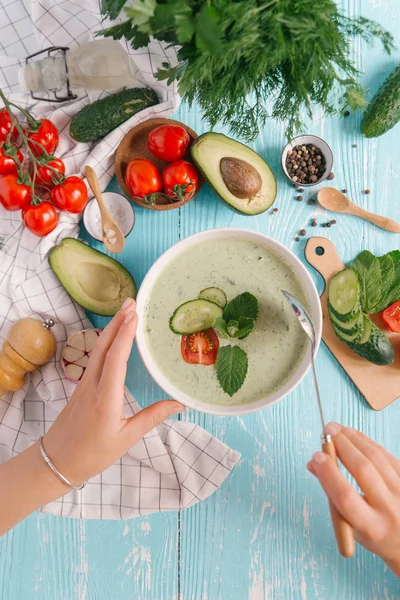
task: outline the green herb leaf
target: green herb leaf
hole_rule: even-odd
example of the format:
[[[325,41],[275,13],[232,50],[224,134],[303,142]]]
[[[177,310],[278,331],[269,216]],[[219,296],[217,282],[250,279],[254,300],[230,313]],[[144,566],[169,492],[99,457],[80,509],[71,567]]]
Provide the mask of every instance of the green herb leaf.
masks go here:
[[[128,7],[124,9],[124,11],[129,19],[131,20],[133,25],[137,27],[138,31],[142,33],[148,34],[152,33],[152,29],[150,21],[154,14],[157,4],[156,0],[136,0],[133,6]]]
[[[235,337],[236,332],[239,330],[239,325],[238,321],[234,320],[230,320],[227,324],[227,329],[230,337]]]
[[[381,303],[381,293],[382,285],[380,264],[377,258],[369,251],[365,250],[359,254],[353,262],[349,266],[356,274],[358,278],[360,290],[360,300],[363,311],[367,313],[371,313],[374,312],[375,307]]]
[[[245,317],[240,317],[238,323],[239,327],[235,334],[232,337],[240,339],[243,339],[249,335],[253,329],[255,324],[255,320],[251,318]]]
[[[198,49],[209,54],[211,50],[214,55],[222,50],[221,40],[222,32],[218,25],[219,17],[216,9],[212,6],[205,5],[202,9],[196,16],[196,45]]]
[[[392,258],[389,254],[383,256],[378,258],[381,274],[381,296],[380,301],[375,307],[373,312],[380,312],[387,307],[386,303],[391,291],[393,284],[395,271],[394,268],[394,262]]]
[[[225,338],[229,338],[229,335],[226,322],[224,321],[222,317],[218,317],[214,322],[213,325],[213,329],[215,329],[221,337]]]
[[[228,323],[231,320],[239,321],[242,316],[256,320],[258,315],[258,301],[255,296],[248,292],[244,292],[235,298],[227,304],[224,310],[223,315],[224,320]]]
[[[246,377],[248,369],[248,358],[246,353],[240,348],[236,346],[225,346],[220,348],[217,356],[216,367],[217,378],[222,388],[229,396],[233,396],[242,386]]]

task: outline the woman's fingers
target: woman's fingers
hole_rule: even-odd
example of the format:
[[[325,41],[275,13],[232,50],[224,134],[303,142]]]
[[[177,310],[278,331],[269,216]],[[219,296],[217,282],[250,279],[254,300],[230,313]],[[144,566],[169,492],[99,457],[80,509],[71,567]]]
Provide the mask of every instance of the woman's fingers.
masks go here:
[[[138,320],[136,312],[130,307],[106,354],[98,387],[101,392],[101,397],[107,402],[109,398],[119,397],[114,391],[123,388],[125,381],[127,368],[127,364],[131,351],[134,338],[135,338]]]
[[[368,442],[372,447],[378,449],[380,453],[382,453],[393,468],[400,480],[400,460],[398,459],[384,448],[377,443],[362,432],[348,427],[346,427],[346,432],[355,434],[358,439],[364,440]]]
[[[84,377],[86,379],[90,378],[97,383],[101,376],[106,355],[129,311],[134,310],[136,305],[134,300],[131,298],[127,298],[120,309],[104,329],[96,342],[87,368]]]
[[[354,528],[361,532],[369,530],[374,525],[375,519],[375,513],[373,509],[356,491],[346,479],[334,461],[329,456],[322,452],[317,452],[314,455],[309,469],[318,479],[328,497],[342,515],[350,524]]]
[[[382,477],[375,466],[346,436],[342,427],[335,423],[329,423],[325,429],[332,437],[338,457],[344,466],[356,480],[362,491],[365,495],[369,503],[378,506],[382,505],[388,494],[388,489]]]
[[[127,419],[123,432],[128,438],[130,446],[131,446],[138,442],[146,434],[172,416],[181,413],[185,410],[185,407],[176,401],[171,400],[158,402],[142,410],[134,416]]]

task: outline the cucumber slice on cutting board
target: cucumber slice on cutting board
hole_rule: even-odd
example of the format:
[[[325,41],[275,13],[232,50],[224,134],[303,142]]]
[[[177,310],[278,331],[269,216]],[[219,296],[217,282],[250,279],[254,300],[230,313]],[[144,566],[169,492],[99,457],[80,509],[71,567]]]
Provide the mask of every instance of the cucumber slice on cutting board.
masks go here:
[[[400,65],[398,65],[385,81],[368,105],[363,117],[361,124],[361,133],[368,138],[380,136],[385,133],[397,124],[400,120]]]
[[[361,309],[348,321],[342,321],[335,316],[330,310],[329,315],[331,321],[335,328],[342,332],[350,335],[360,331],[363,327],[363,314]]]
[[[181,335],[189,335],[198,331],[201,331],[212,327],[214,322],[218,317],[222,317],[223,311],[219,305],[209,300],[203,299],[198,299],[184,303],[177,308],[170,319],[170,329],[175,333]]]
[[[383,366],[392,364],[395,356],[393,346],[386,336],[369,318],[364,315],[363,335],[357,342],[353,342],[348,344],[350,348],[360,356],[377,365]]]
[[[357,276],[355,272],[349,269],[345,269],[333,277],[329,285],[328,298],[328,306],[331,313],[339,320],[343,322],[347,322],[353,319],[356,314],[360,311],[359,290],[359,285]]]
[[[354,333],[350,334],[349,333],[345,333],[336,328],[334,324],[332,324],[335,333],[338,338],[349,345],[351,343],[357,343],[362,338],[363,334],[363,328],[362,328]]]
[[[215,287],[209,287],[202,290],[199,294],[199,298],[209,300],[217,304],[222,308],[226,307],[227,302],[227,298],[225,292],[219,288]]]

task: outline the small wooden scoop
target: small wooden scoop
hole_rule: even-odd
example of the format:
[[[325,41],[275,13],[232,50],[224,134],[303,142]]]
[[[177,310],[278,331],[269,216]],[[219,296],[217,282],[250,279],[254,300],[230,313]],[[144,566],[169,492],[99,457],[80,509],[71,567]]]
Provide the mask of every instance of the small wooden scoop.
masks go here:
[[[320,190],[317,195],[318,203],[324,208],[332,212],[336,212],[354,215],[373,223],[381,228],[394,233],[400,233],[400,224],[393,220],[386,217],[380,216],[365,210],[355,204],[341,192],[333,188],[326,187]]]
[[[125,238],[120,228],[110,214],[104,202],[97,177],[92,167],[86,166],[85,173],[87,179],[99,206],[102,223],[102,228],[103,242],[107,250],[112,253],[117,254],[121,252],[125,245]]]

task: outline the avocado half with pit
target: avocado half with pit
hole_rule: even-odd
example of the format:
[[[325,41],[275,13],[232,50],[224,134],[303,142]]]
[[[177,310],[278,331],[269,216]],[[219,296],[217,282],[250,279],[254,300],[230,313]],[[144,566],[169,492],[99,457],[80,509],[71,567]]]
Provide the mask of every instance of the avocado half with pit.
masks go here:
[[[113,316],[120,308],[126,297],[136,298],[136,284],[132,276],[119,262],[103,253],[73,238],[64,238],[59,245],[55,246],[49,253],[49,262],[51,268],[63,286],[71,297],[84,308],[96,314],[106,316]]]
[[[277,192],[277,186],[275,178],[270,168],[260,155],[245,145],[222,134],[209,132],[196,139],[191,148],[191,153],[193,160],[208,182],[218,195],[233,208],[247,215],[256,215],[266,211],[274,203]]]

